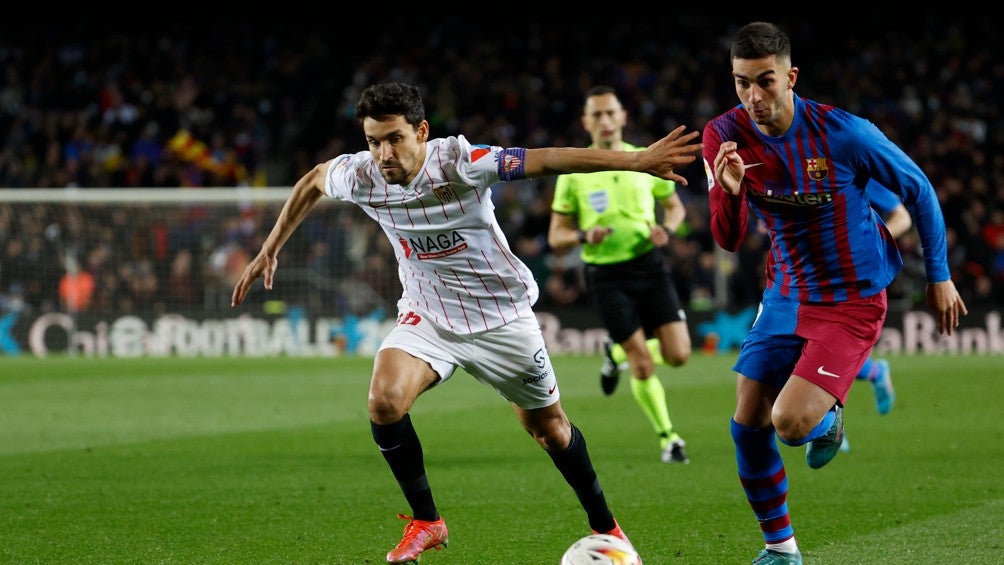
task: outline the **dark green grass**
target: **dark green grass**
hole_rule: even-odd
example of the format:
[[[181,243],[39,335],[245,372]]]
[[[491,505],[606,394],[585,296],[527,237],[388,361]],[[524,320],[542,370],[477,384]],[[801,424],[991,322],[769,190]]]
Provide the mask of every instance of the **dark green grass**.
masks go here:
[[[173,359],[121,360],[0,358],[0,563],[215,563],[376,564],[399,539],[407,508],[370,435],[365,403],[371,361],[367,359]],[[852,449],[818,472],[806,467],[803,449],[783,448],[791,489],[788,503],[806,563],[1004,563],[1004,449],[1002,357],[892,357],[898,400],[890,415],[877,416],[869,384],[859,382],[852,391],[845,418]],[[691,465],[661,464],[656,440],[624,383],[613,397],[602,397],[598,388],[597,357],[555,358],[564,406],[584,433],[611,506],[647,563],[747,563],[763,545],[758,526],[739,488],[728,424],[734,402],[733,356],[696,356],[682,369],[661,368],[674,423],[688,442]],[[411,412],[425,447],[430,480],[450,529],[450,548],[424,556],[423,564],[556,564],[565,548],[588,531],[582,511],[548,458],[519,427],[507,403],[462,372],[421,398]]]

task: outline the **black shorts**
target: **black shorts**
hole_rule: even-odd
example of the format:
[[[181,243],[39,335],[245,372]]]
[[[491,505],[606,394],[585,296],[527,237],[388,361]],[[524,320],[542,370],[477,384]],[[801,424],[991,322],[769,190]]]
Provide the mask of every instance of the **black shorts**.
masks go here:
[[[651,337],[655,329],[665,324],[686,319],[680,300],[672,281],[670,271],[660,251],[654,250],[635,259],[620,263],[605,265],[585,265],[586,280],[592,300],[598,309],[604,325],[614,342],[622,342],[640,327],[644,329],[646,337]]]

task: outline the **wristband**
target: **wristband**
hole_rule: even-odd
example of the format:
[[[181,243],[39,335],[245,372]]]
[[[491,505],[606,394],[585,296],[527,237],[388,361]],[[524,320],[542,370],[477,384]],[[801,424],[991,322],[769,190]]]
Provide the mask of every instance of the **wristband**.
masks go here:
[[[586,243],[587,239],[586,238],[586,232],[582,230],[578,230],[578,239],[579,243]]]
[[[660,224],[663,230],[669,238],[673,238],[673,232],[667,226],[663,225]]]
[[[498,159],[497,170],[500,180],[505,181],[511,181],[527,178],[525,172],[525,160],[526,148],[505,148],[499,154]]]

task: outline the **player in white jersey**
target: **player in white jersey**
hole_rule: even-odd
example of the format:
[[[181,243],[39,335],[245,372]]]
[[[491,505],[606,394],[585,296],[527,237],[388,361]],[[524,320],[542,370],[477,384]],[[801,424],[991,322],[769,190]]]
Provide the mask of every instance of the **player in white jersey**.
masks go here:
[[[372,434],[411,509],[401,542],[386,555],[388,563],[415,563],[423,551],[448,545],[447,528],[435,505],[425,469],[423,451],[408,411],[419,395],[449,378],[458,367],[494,389],[511,403],[523,428],[542,446],[578,497],[593,532],[612,534],[627,540],[607,505],[580,431],[569,421],[560,404],[558,386],[532,307],[539,294],[531,272],[511,250],[494,214],[490,187],[501,181],[564,173],[615,170],[641,171],[687,184],[673,169],[693,161],[700,150],[696,131],[685,134],[683,125],[642,152],[627,152],[580,148],[509,148],[471,144],[463,136],[431,139],[419,90],[410,84],[386,83],[364,89],[355,110],[370,150],[340,155],[315,167],[298,180],[259,253],[250,261],[233,291],[232,307],[240,305],[254,280],[263,277],[265,289],[271,289],[281,247],[322,196],[353,202],[380,224],[395,249],[403,290],[395,329],[384,339],[375,358],[368,398]]]

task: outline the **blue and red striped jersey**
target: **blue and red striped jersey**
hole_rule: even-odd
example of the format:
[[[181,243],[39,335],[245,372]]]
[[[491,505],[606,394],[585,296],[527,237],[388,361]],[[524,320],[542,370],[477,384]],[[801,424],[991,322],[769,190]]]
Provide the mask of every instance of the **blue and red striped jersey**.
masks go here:
[[[767,258],[766,291],[813,303],[839,302],[877,294],[893,280],[903,264],[898,248],[886,230],[878,229],[881,221],[870,205],[865,188],[871,178],[898,194],[913,216],[923,246],[928,282],[949,280],[945,226],[934,188],[919,166],[869,121],[838,108],[795,96],[795,119],[786,134],[775,138],[759,131],[741,104],[710,121],[702,132],[703,154],[708,180],[711,229],[717,244],[729,251],[736,251],[747,233],[750,209],[768,231],[772,247]],[[731,140],[738,144],[738,152],[747,167],[740,194],[733,196],[721,188],[713,178],[712,165],[722,142]]]

